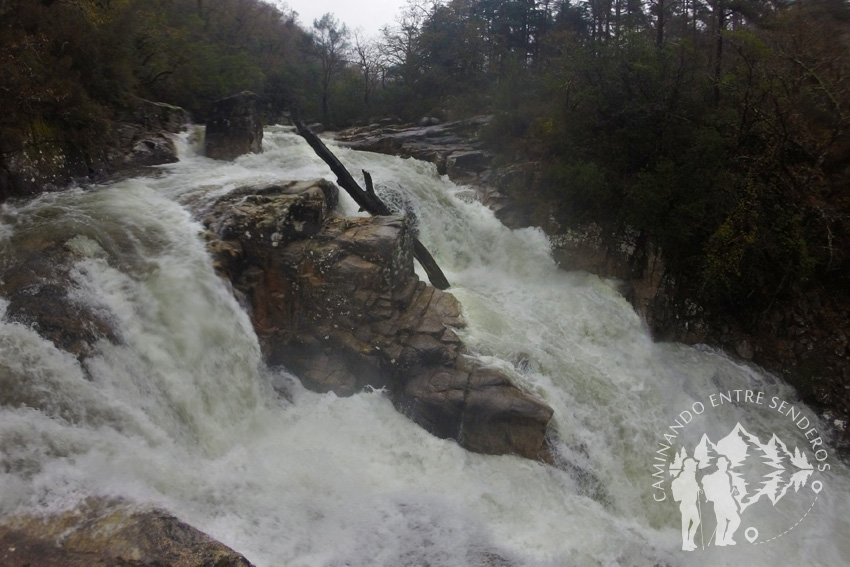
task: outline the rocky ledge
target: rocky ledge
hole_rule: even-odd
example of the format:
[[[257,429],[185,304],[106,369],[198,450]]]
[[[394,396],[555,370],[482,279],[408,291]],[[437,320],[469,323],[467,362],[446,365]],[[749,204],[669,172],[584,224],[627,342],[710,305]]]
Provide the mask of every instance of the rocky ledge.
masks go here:
[[[435,124],[428,120],[426,125],[373,125],[342,131],[335,136],[339,143],[358,150],[415,158],[436,164],[438,173],[447,175],[455,183],[474,186],[484,204],[491,208],[499,219],[510,228],[537,226],[545,227],[550,217],[550,204],[541,199],[527,198],[528,187],[538,187],[541,180],[539,162],[523,162],[501,167],[494,166],[494,154],[487,149],[480,137],[481,131],[491,122],[492,116],[479,116],[464,120]]]
[[[346,130],[336,136],[337,141],[354,149],[414,158],[435,163],[440,174],[449,174],[453,179],[468,176],[474,176],[487,167],[492,155],[482,149],[482,144],[477,138],[477,132],[490,121],[490,116],[482,116],[466,120],[436,124],[429,123],[423,126],[374,125]]]
[[[134,98],[110,120],[104,121],[105,132],[100,140],[84,145],[74,140],[72,128],[60,121],[52,122],[34,118],[30,124],[13,129],[0,129],[0,202],[8,198],[32,196],[42,192],[59,190],[74,181],[101,181],[121,172],[126,172],[148,166],[174,162],[178,160],[176,147],[169,134],[180,132],[190,120],[189,114],[181,108],[166,104]]]
[[[317,181],[238,189],[219,200],[204,217],[217,271],[229,280],[251,314],[265,357],[270,364],[286,365],[312,390],[348,396],[368,387],[387,389],[397,408],[438,437],[454,439],[469,450],[490,454],[514,454],[548,461],[546,429],[553,412],[545,403],[518,389],[502,373],[479,366],[463,355],[465,349],[455,330],[463,326],[459,304],[453,296],[422,283],[414,273],[411,230],[405,218],[397,216],[345,218],[334,212],[339,192],[333,183]]]
[[[156,509],[145,509],[122,502],[90,499],[74,510],[47,516],[17,516],[4,518],[0,523],[0,563],[5,567],[131,567],[154,566],[187,567],[250,567],[251,563],[241,555],[164,511]]]

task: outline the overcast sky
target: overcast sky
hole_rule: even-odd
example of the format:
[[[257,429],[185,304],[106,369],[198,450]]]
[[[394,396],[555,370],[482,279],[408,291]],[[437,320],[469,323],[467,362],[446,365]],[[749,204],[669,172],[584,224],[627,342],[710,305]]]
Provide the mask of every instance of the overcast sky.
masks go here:
[[[392,24],[395,18],[400,12],[406,0],[283,0],[289,7],[298,13],[298,21],[304,28],[310,28],[314,19],[320,18],[323,14],[328,12],[333,13],[340,22],[346,24],[352,32],[360,26],[367,35],[377,35],[379,30],[383,25]]]

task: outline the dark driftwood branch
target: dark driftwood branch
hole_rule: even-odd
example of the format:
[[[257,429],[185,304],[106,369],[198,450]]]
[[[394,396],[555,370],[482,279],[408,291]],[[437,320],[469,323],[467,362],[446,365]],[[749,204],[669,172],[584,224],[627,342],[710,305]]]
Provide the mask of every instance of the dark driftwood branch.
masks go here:
[[[388,208],[374,192],[371,176],[367,172],[363,171],[369,191],[364,191],[334,154],[327,148],[323,142],[298,119],[293,116],[293,121],[299,133],[308,143],[320,158],[324,160],[336,176],[338,184],[347,192],[362,209],[375,216],[384,216],[392,214]],[[432,256],[421,242],[416,237],[413,241],[414,256],[424,269],[432,285],[438,289],[447,289],[450,284]]]
[[[377,198],[374,188],[373,181],[370,173],[366,170],[361,170],[362,174],[363,174],[366,187],[366,192],[371,196]]]

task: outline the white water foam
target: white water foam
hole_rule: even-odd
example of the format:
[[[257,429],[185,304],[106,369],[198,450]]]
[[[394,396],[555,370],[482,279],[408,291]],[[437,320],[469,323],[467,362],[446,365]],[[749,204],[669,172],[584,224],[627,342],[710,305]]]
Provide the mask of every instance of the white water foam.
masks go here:
[[[68,508],[89,495],[119,496],[165,508],[243,553],[259,566],[492,565],[496,554],[517,565],[638,566],[776,564],[837,565],[850,563],[845,513],[850,497],[847,469],[834,461],[816,508],[798,530],[770,544],[680,553],[678,509],[652,502],[651,460],[660,434],[680,410],[716,391],[739,388],[762,389],[793,400],[793,393],[763,373],[710,350],[652,343],[637,316],[609,283],[587,274],[557,271],[540,230],[508,231],[491,213],[425,163],[337,148],[336,153],[352,172],[369,169],[378,185],[402,190],[417,215],[422,238],[445,271],[469,321],[463,337],[484,362],[499,367],[554,408],[555,448],[564,468],[555,468],[515,457],[469,454],[450,441],[438,440],[396,412],[383,392],[366,392],[344,399],[304,391],[284,370],[263,368],[251,323],[213,270],[189,210],[202,211],[211,199],[244,184],[333,176],[309,148],[285,127],[267,129],[264,152],[224,164],[198,155],[184,135],[180,163],[160,167],[162,175],[85,191],[44,196],[23,207],[2,209],[0,247],[11,255],[16,241],[48,236],[78,253],[71,299],[91,306],[114,322],[122,340],[116,345],[103,341],[85,366],[17,322],[0,320],[0,384],[5,399],[0,414],[0,514]],[[763,431],[793,432],[781,415],[740,405],[724,408],[735,418],[755,420]],[[285,385],[292,395],[291,403],[275,394],[274,385]],[[787,513],[796,514],[807,505],[800,499]],[[357,207],[345,196],[342,205],[351,214]]]

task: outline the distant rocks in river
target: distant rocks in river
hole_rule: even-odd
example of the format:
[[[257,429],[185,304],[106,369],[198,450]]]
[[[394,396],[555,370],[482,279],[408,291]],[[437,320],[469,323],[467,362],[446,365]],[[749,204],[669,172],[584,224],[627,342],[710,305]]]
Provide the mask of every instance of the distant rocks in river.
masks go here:
[[[124,502],[89,498],[76,509],[48,516],[16,516],[4,518],[0,524],[0,563],[5,567],[79,567],[102,566],[129,567],[148,565],[167,565],[171,567],[250,567],[251,563],[242,555],[162,510],[136,507]]]
[[[442,123],[436,118],[427,117],[420,120],[418,126],[396,126],[382,123],[362,128],[355,128],[339,133],[337,140],[355,149],[415,158],[435,163],[440,174],[449,173],[453,180],[461,181],[467,177],[475,177],[493,157],[484,150],[474,134],[491,121],[491,116],[481,116],[461,121]],[[450,160],[453,167],[453,171],[448,171]]]
[[[116,160],[120,166],[118,169],[129,169],[178,162],[176,146],[169,135],[184,130],[191,120],[188,112],[179,107],[137,98],[129,110],[127,110],[115,130],[119,140],[119,147],[124,149]]]
[[[438,437],[455,439],[472,451],[494,454],[516,454],[531,458],[547,458],[545,432],[553,411],[546,404],[515,387],[503,373],[476,365],[461,355],[465,349],[455,330],[464,325],[457,299],[420,281],[413,271],[412,233],[406,218],[398,216],[345,218],[333,212],[337,198],[337,186],[323,180],[240,189],[220,199],[203,220],[211,232],[209,245],[218,271],[227,277],[248,306],[267,362],[286,366],[297,374],[309,389],[349,396],[368,386],[388,389],[397,408]]]
[[[488,150],[481,137],[482,132],[491,122],[492,116],[479,116],[464,120],[443,123],[431,118],[420,120],[417,126],[401,126],[382,123],[342,131],[336,136],[339,142],[354,149],[414,158],[434,163],[439,174],[444,174],[457,184],[474,186],[482,202],[493,210],[498,219],[511,228],[546,225],[551,215],[552,204],[533,191],[540,183],[542,167],[537,162],[526,162],[496,167],[493,162],[494,154]]]
[[[262,151],[263,128],[261,116],[257,104],[258,95],[248,91],[244,91],[238,94],[213,102],[209,118],[206,125],[205,146],[205,155],[210,158],[228,161],[248,153],[258,153]]]

